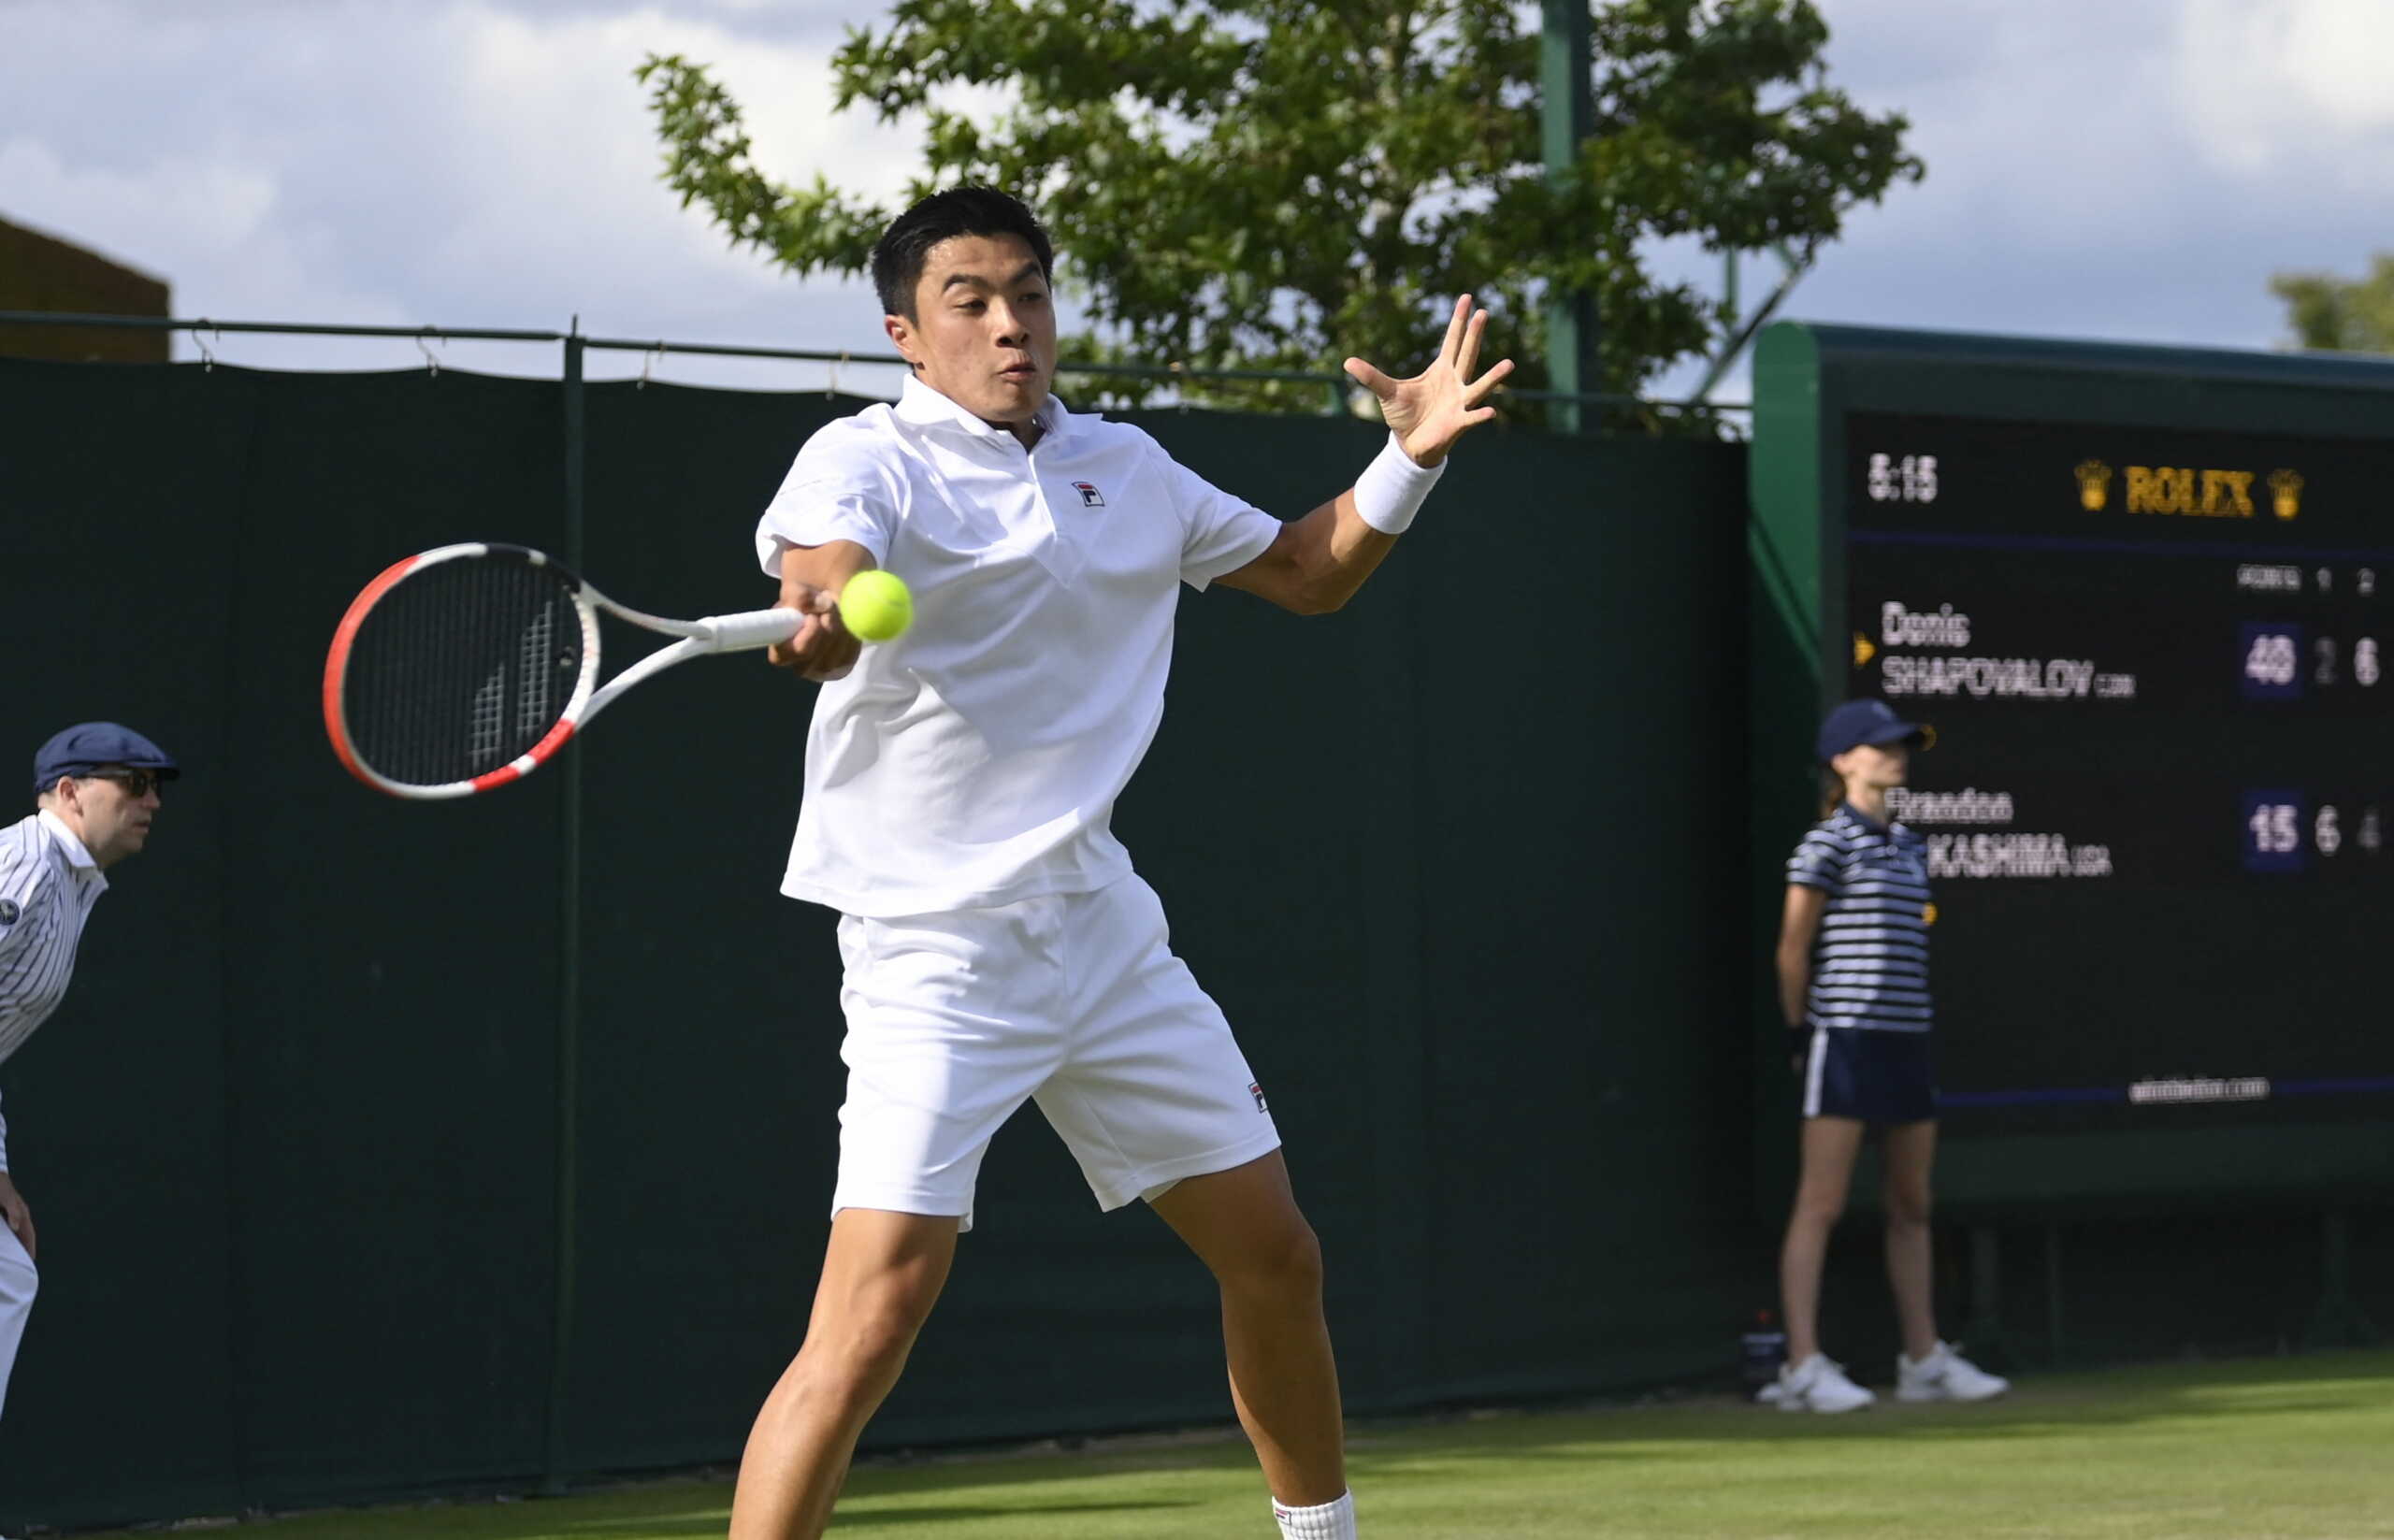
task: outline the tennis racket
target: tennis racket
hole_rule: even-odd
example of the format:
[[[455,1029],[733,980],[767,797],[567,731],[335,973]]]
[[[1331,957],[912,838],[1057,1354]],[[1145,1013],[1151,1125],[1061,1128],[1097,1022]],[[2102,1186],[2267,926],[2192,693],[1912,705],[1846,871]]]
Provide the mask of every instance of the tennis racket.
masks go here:
[[[793,638],[804,618],[795,610],[774,609],[677,621],[636,612],[608,598],[541,551],[500,543],[460,543],[411,554],[379,574],[353,600],[336,630],[324,668],[323,703],[327,733],[339,762],[361,781],[392,796],[413,799],[447,799],[485,792],[519,780],[553,757],[608,704],[643,680],[697,655],[763,648]],[[654,632],[681,638],[598,685],[600,611]]]

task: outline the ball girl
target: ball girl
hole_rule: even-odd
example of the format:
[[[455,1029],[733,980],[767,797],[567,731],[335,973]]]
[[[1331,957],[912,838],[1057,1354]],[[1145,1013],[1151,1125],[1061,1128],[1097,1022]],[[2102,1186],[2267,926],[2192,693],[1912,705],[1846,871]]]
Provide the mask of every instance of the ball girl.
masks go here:
[[[1816,744],[1831,784],[1824,817],[1805,835],[1791,858],[1776,960],[1780,1001],[1802,1089],[1801,1175],[1781,1253],[1781,1283],[1788,1357],[1777,1388],[1781,1410],[1838,1413],[1868,1407],[1876,1398],[1819,1350],[1818,1304],[1826,1241],[1845,1204],[1854,1160],[1868,1130],[1881,1130],[1884,1171],[1885,1260],[1901,1331],[1896,1394],[1900,1401],[1983,1401],[2008,1390],[2008,1381],[1977,1368],[1937,1335],[1931,1301],[1930,1175],[1936,1139],[1928,962],[1931,905],[1924,839],[1889,817],[1888,792],[1905,784],[1910,756],[1929,736],[1880,699],[1846,701],[1828,714]]]

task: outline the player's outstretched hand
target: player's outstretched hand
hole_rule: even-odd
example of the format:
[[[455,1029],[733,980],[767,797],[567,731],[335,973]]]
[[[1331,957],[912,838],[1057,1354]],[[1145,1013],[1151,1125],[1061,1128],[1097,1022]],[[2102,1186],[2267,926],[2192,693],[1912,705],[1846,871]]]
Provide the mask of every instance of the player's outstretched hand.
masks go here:
[[[1376,395],[1383,416],[1410,459],[1426,468],[1439,464],[1465,431],[1494,417],[1494,409],[1484,404],[1499,383],[1514,368],[1511,359],[1501,360],[1474,379],[1487,315],[1467,294],[1459,297],[1438,357],[1420,376],[1394,381],[1363,359],[1350,357],[1343,363],[1346,373]]]
[[[794,638],[768,648],[767,659],[775,666],[789,669],[808,679],[822,682],[844,677],[858,658],[861,644],[842,624],[831,591],[798,582],[785,582],[778,603],[781,607],[798,611],[806,617]]]
[[[0,1172],[0,1222],[15,1234],[29,1257],[37,1259],[36,1232],[30,1208],[19,1193],[6,1172]]]

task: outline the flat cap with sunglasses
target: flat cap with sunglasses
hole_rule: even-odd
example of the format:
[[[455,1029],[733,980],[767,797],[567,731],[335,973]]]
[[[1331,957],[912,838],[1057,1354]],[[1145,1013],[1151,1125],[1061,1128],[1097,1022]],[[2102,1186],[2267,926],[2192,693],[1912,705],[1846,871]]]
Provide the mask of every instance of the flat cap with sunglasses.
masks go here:
[[[149,772],[149,779],[161,783],[178,778],[180,770],[174,758],[147,738],[121,725],[103,721],[75,725],[54,735],[41,746],[35,758],[35,793],[48,792],[63,777],[84,777],[105,769],[119,767]]]

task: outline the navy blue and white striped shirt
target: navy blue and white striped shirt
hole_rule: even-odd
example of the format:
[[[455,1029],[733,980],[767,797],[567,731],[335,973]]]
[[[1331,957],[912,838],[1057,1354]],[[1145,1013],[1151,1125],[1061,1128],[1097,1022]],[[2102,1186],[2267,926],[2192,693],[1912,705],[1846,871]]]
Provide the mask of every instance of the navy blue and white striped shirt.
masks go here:
[[[4,1062],[55,1010],[66,992],[83,927],[107,881],[78,836],[62,821],[46,810],[0,829],[0,1062]],[[0,1171],[7,1170],[5,1120],[0,1118]]]
[[[1925,841],[1902,824],[1883,825],[1843,803],[1835,813],[1807,832],[1787,864],[1788,882],[1822,890],[1827,897],[1814,952],[1806,1020],[1812,1027],[1925,1032],[1933,1024],[1928,975],[1928,932],[1931,910]]]

